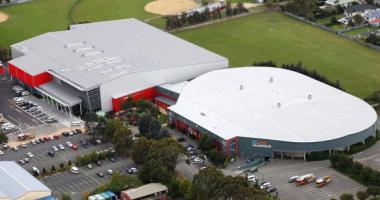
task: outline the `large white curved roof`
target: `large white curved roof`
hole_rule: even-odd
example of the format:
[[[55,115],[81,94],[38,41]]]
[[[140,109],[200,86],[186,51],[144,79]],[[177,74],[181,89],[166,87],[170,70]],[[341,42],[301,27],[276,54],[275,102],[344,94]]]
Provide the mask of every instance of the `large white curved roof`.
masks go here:
[[[316,142],[330,140],[338,138],[365,130],[375,123],[377,116],[373,108],[361,99],[296,72],[277,68],[265,67],[247,67],[243,68],[232,68],[213,71],[205,74],[193,80],[185,86],[176,104],[169,109],[195,123],[225,139],[229,139],[236,136],[295,142]]]

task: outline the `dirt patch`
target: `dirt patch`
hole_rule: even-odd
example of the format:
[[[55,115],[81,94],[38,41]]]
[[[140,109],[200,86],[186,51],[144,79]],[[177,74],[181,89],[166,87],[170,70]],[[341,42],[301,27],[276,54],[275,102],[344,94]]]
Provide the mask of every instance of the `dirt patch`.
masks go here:
[[[0,23],[7,21],[9,16],[7,14],[0,12]]]
[[[188,11],[201,6],[191,0],[156,0],[145,5],[144,9],[148,12],[161,15],[175,15],[185,11]]]

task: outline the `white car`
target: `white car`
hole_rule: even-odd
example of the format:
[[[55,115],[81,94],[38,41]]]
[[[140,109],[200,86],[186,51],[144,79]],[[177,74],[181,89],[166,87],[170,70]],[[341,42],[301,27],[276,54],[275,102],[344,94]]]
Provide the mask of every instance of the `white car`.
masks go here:
[[[59,149],[55,146],[52,147],[53,151],[58,151]]]
[[[30,92],[26,91],[24,91],[20,94],[23,96],[31,95],[30,94]]]
[[[58,145],[58,146],[60,150],[65,150],[65,147],[61,144]]]
[[[0,155],[4,155],[4,153],[1,149],[0,151]]]
[[[71,172],[75,174],[78,174],[79,173],[79,169],[77,167],[73,166],[72,168],[71,166]]]
[[[197,157],[195,158],[194,159],[194,163],[199,164],[203,164],[204,162],[201,158]]]
[[[54,136],[50,136],[50,138],[49,136],[50,140],[54,140]]]
[[[69,141],[68,142],[67,140],[66,145],[71,148],[73,144]]]
[[[260,186],[260,189],[265,189],[265,190],[271,187],[271,184],[268,182],[264,183],[264,184]]]
[[[29,152],[27,152],[26,155],[31,158],[34,157],[33,153]]]
[[[26,143],[22,143],[21,146],[22,148],[26,148],[27,146],[27,144]]]
[[[251,175],[247,176],[248,183],[249,182],[256,182],[256,176],[254,175]]]
[[[107,171],[106,169],[107,174],[112,175],[113,174],[113,170],[112,169],[108,169]]]

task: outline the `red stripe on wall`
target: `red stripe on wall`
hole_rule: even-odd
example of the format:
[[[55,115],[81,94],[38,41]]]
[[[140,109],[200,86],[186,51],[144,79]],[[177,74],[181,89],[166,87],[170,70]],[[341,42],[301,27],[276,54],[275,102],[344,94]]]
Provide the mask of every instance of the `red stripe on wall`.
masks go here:
[[[49,73],[45,72],[41,73],[37,75],[33,76],[27,73],[10,63],[8,63],[9,69],[9,73],[15,78],[23,82],[27,85],[34,88],[51,81],[52,80],[52,76]]]

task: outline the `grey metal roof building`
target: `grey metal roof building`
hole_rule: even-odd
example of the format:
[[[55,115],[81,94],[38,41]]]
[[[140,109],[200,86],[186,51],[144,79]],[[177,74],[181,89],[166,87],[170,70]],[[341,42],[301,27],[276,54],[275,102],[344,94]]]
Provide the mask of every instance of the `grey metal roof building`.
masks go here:
[[[21,200],[40,199],[51,195],[51,190],[35,178],[21,167],[12,161],[0,161],[0,200]]]
[[[67,87],[70,92],[82,100],[82,106],[90,110],[98,110],[109,111],[113,109],[112,100],[162,84],[179,82],[188,80],[209,71],[228,67],[228,60],[223,57],[135,19],[125,19],[119,20],[73,25],[66,31],[51,32],[11,45],[13,59],[9,63],[11,67],[10,71],[12,75],[36,89],[44,91],[46,95],[59,102],[68,103],[63,105],[70,107],[72,103],[77,103],[78,99],[71,97],[63,91],[56,95],[47,93],[52,92],[47,88],[57,88]],[[93,101],[94,97],[89,97],[93,94],[100,99]],[[49,81],[51,86],[41,86]],[[37,79],[38,76],[46,78]]]

